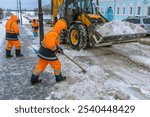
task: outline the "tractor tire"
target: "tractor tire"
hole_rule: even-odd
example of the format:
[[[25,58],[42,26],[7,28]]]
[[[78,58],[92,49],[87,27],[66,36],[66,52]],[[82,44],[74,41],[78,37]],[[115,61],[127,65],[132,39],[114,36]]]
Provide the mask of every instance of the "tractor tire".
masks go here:
[[[65,34],[65,33],[64,29],[62,32],[61,30],[61,34],[60,41],[62,44],[66,44],[67,42]]]
[[[70,28],[69,33],[69,40],[72,47],[74,49],[78,50],[86,48],[88,40],[87,32],[86,27],[82,24],[77,23],[73,24]]]

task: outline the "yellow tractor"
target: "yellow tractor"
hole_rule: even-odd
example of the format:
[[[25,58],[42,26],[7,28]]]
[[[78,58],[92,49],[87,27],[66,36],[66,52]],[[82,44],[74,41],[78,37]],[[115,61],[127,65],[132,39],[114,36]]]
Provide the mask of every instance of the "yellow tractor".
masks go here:
[[[52,0],[53,13],[54,21],[58,20],[57,19],[58,13],[59,11],[59,17],[64,19],[67,23],[68,30],[67,31],[63,31],[61,35],[61,41],[62,43],[66,43],[69,42],[74,49],[83,49],[89,46],[94,46],[102,44],[107,45],[108,43],[108,46],[111,42],[116,43],[121,41],[122,43],[124,40],[120,40],[120,37],[125,37],[128,35],[117,35],[105,37],[102,37],[97,30],[96,30],[99,25],[102,25],[109,21],[99,13],[97,6],[93,3],[93,0]],[[127,39],[125,39],[125,40],[127,43]]]

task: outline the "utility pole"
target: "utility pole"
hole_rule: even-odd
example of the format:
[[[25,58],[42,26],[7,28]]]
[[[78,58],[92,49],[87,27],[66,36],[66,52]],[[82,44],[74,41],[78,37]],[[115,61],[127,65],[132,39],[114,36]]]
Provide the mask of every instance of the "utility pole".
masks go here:
[[[51,22],[53,19],[53,1],[51,0]],[[51,26],[53,26],[53,23],[51,23]]]
[[[18,4],[17,0],[16,1],[17,5],[16,3],[17,7],[16,8],[16,14],[18,18]]]
[[[17,1],[17,11],[18,21],[19,19],[19,9],[18,0]]]
[[[116,9],[116,0],[114,0],[114,21],[115,21]]]
[[[39,14],[38,12],[39,18],[39,25],[40,31],[39,29],[40,33],[40,45],[42,40],[43,40],[44,36],[43,23],[43,18],[42,5],[42,1],[40,0],[38,0],[38,4]]]
[[[21,0],[19,0],[20,10],[20,20],[22,26],[22,13],[21,4]]]

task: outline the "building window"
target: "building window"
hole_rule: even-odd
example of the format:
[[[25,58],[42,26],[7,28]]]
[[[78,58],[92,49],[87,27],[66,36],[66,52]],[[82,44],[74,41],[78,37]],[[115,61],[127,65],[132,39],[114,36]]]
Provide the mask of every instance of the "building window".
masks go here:
[[[132,14],[133,10],[132,6],[131,8],[130,6],[130,14]]]
[[[150,15],[150,7],[148,7],[148,10],[147,15]]]
[[[141,13],[141,7],[138,7],[138,10],[137,15],[140,15]]]
[[[123,14],[125,14],[125,10],[126,10],[124,6],[123,10]]]
[[[117,14],[121,13],[120,12],[120,8],[118,6],[117,10]]]

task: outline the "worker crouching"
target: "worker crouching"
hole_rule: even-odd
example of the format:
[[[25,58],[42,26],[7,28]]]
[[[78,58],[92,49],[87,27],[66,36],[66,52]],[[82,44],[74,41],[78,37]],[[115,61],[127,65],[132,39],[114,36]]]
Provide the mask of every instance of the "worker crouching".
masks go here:
[[[19,32],[18,19],[16,15],[12,15],[11,17],[7,22],[5,27],[6,29],[6,38],[7,42],[6,53],[6,58],[10,58],[14,56],[12,54],[11,56],[11,51],[13,46],[15,46],[16,50],[15,49],[16,53],[16,57],[22,57],[23,55],[21,53],[21,49],[20,51],[21,47],[21,44],[18,38]]]
[[[56,82],[62,81],[66,79],[66,77],[62,76],[61,71],[61,64],[59,60],[56,55],[58,51],[58,53],[63,53],[63,51],[61,47],[59,47],[60,43],[60,36],[59,36],[62,30],[67,28],[67,24],[66,24],[65,20],[58,20],[56,24],[55,23],[54,27],[49,30],[46,34],[42,42],[41,41],[41,46],[39,50],[39,54],[38,52],[39,59],[37,64],[34,70],[33,71],[31,79],[31,83],[32,85],[36,83],[40,82],[42,81],[38,79],[41,72],[46,68],[49,63],[50,65],[54,71],[55,76],[56,78]]]
[[[34,37],[38,37],[38,33],[39,25],[36,19],[33,19],[32,24],[33,31]]]

